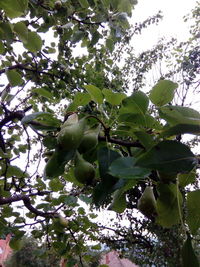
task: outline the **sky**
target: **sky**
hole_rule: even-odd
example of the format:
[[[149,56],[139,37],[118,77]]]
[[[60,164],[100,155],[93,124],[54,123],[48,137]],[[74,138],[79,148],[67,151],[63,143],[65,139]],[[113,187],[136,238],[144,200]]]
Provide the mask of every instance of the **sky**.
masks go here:
[[[135,7],[131,21],[132,22],[141,22],[147,18],[156,14],[160,9],[164,17],[162,21],[160,22],[158,26],[154,25],[143,31],[143,34],[135,37],[133,41],[134,41],[134,47],[139,50],[143,50],[148,49],[155,44],[156,44],[159,39],[163,36],[169,38],[172,36],[178,38],[181,42],[189,36],[188,24],[183,22],[183,18],[186,14],[191,13],[191,9],[195,7],[196,0],[138,0],[138,4]]]

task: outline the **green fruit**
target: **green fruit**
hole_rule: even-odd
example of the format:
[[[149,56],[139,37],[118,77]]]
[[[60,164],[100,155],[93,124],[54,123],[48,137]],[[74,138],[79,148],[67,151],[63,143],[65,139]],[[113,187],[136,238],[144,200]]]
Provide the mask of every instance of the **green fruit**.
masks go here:
[[[156,215],[156,200],[153,191],[152,187],[148,186],[147,186],[144,191],[142,195],[138,201],[137,207],[140,212],[144,214],[146,217],[151,218]]]
[[[91,150],[97,146],[98,142],[98,138],[99,130],[89,129],[91,130],[85,131],[85,132],[82,140],[80,145],[78,149],[80,153],[85,153]]]
[[[77,149],[81,142],[84,134],[85,124],[85,119],[83,119],[79,121],[74,123],[65,124],[65,125],[61,130],[59,133],[57,138],[59,146],[63,149],[63,150],[68,151],[72,150]]]
[[[59,216],[59,222],[63,227],[67,227],[69,222],[67,219],[60,215]]]
[[[74,173],[74,174],[77,181],[83,184],[91,184],[91,183],[95,177],[95,170],[92,164],[91,164],[83,159],[83,158],[78,152],[77,155],[75,164]]]

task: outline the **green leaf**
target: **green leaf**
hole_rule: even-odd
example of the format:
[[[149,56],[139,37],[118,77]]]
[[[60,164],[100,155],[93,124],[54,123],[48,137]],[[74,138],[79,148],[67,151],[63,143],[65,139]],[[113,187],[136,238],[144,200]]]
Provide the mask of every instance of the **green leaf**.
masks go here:
[[[23,80],[20,74],[15,70],[8,70],[6,73],[8,80],[11,86],[13,87],[21,85],[23,82]]]
[[[200,190],[196,190],[196,191],[189,192],[187,195],[187,199],[186,203],[187,209],[187,214],[186,221],[192,234],[194,234],[195,235],[200,226],[200,214],[199,210],[200,196]]]
[[[197,111],[193,109],[187,107],[177,106],[173,106],[169,105],[169,106],[162,107],[159,109],[159,113],[160,117],[167,121],[170,125],[184,124],[195,125],[199,126],[200,124],[200,113]]]
[[[155,142],[152,136],[144,131],[134,131],[134,134],[140,142],[144,147],[145,148],[148,150],[148,149],[152,148],[152,147],[155,143]]]
[[[46,112],[37,112],[33,113],[23,117],[23,119],[21,121],[22,124],[26,124],[31,123],[31,122],[36,121],[44,125],[45,126],[50,126],[56,128],[60,126],[61,122],[56,118],[54,118],[52,113]]]
[[[178,86],[178,84],[173,82],[169,80],[160,80],[152,89],[150,92],[150,93],[149,97],[153,104],[154,104],[157,106],[162,106],[172,101],[174,97],[174,94],[175,90]]]
[[[84,86],[83,86],[87,91],[90,95],[93,101],[97,102],[98,104],[102,104],[103,102],[103,95],[100,89],[97,87],[93,85],[86,85]]]
[[[8,0],[4,1],[1,1],[0,4],[0,8],[4,10],[7,16],[11,18],[15,18],[20,16],[24,14],[28,6],[28,0]]]
[[[97,44],[99,40],[102,36],[98,31],[95,31],[92,36],[92,37],[90,44],[91,48],[92,47]]]
[[[189,234],[187,234],[187,239],[184,244],[182,248],[182,259],[183,267],[190,267],[188,266],[195,267],[199,267],[199,261],[196,255],[192,246],[192,242],[191,238]]]
[[[28,40],[28,29],[24,22],[20,21],[21,22],[17,22],[14,26],[13,30],[15,31],[18,36],[19,39],[24,43],[26,43]]]
[[[114,210],[115,212],[122,213],[126,208],[126,196],[125,192],[132,188],[136,185],[137,181],[135,180],[128,180],[130,181],[126,181],[125,185],[121,188],[116,191],[113,196],[113,200],[111,204],[108,209],[110,210]]]
[[[71,40],[72,43],[77,43],[78,42],[85,36],[85,32],[83,31],[78,30],[78,31],[75,32],[72,37]]]
[[[102,92],[104,94],[106,101],[110,103],[112,105],[120,105],[123,99],[127,97],[126,96],[124,93],[115,93],[108,89],[103,89]]]
[[[189,148],[185,145],[179,142],[175,141],[162,141],[150,149],[150,150],[139,157],[136,162],[136,165],[146,168],[149,168],[162,171],[162,172],[167,173],[175,174],[179,173],[188,172],[192,170],[195,166],[197,163],[197,161],[194,155]]]
[[[52,191],[53,190],[55,192],[57,192],[63,189],[64,186],[58,178],[54,178],[56,179],[52,179],[49,183],[49,185]]]
[[[83,93],[79,92],[75,94],[73,102],[71,103],[70,104],[67,109],[67,111],[74,111],[78,108],[76,107],[83,106],[84,106],[88,104],[91,100],[91,98],[89,94],[87,93]]]
[[[9,244],[10,248],[14,250],[19,250],[22,248],[22,244],[23,245],[21,240],[20,239],[16,239],[14,236],[10,241]]]
[[[89,6],[89,4],[87,0],[78,0],[78,1],[80,4],[82,8],[88,8]]]
[[[122,157],[113,161],[109,168],[109,174],[110,174],[115,177],[126,179],[143,179],[149,175],[150,173],[149,169],[146,169],[135,166],[135,159],[131,157]]]
[[[112,53],[114,50],[114,43],[112,39],[106,39],[106,46],[108,50]]]
[[[178,199],[179,197],[179,201],[180,207],[182,204],[182,196],[179,190],[178,193],[178,197],[177,195],[177,189],[176,184],[165,184],[159,183],[157,187],[157,191],[159,196],[157,200],[157,213],[158,215],[155,221],[164,227],[170,228],[172,226],[179,223],[180,221],[180,217],[178,203]]]
[[[199,125],[187,124],[178,124],[172,127],[170,127],[162,132],[161,135],[162,137],[166,137],[176,135],[185,134],[189,134],[200,135],[200,124]],[[200,119],[199,122],[200,123]]]
[[[28,174],[21,170],[19,167],[10,165],[7,167],[7,171],[6,174],[7,178],[14,176],[18,178],[20,178],[27,177],[28,175]]]
[[[125,123],[123,124],[129,125],[135,127],[139,126],[147,128],[155,129],[159,130],[163,128],[159,122],[153,117],[148,114],[136,114],[128,113],[124,113],[120,115],[118,119],[120,120],[118,121]]]
[[[28,38],[26,43],[24,43],[24,47],[29,50],[29,51],[34,53],[40,51],[42,47],[42,40],[40,36],[35,32],[28,32]]]
[[[178,178],[179,184],[180,187],[184,187],[195,182],[196,172],[197,171],[193,170],[191,172],[183,174],[178,174]]]
[[[5,50],[5,48],[3,43],[0,39],[0,54],[3,54]]]
[[[113,201],[109,207],[109,208],[107,209],[112,210],[118,213],[123,213],[126,208],[126,197],[125,193],[121,193],[121,191],[119,190],[114,193]]]
[[[43,88],[39,88],[35,89],[32,91],[48,99],[53,100],[53,96],[52,93],[47,90]]]
[[[7,40],[8,43],[12,42],[13,38],[13,33],[11,28],[11,24],[6,22],[2,22],[1,24],[0,22],[0,39]]]
[[[123,98],[122,105],[122,106],[120,110],[120,114],[126,113],[141,114],[145,114],[148,108],[149,102],[148,98],[145,93],[144,93],[140,91],[135,91],[131,96],[124,99]]]

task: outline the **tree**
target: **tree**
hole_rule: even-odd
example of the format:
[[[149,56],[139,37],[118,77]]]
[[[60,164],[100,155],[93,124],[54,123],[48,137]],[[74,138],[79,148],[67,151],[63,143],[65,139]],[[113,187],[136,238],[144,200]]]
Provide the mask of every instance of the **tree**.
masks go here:
[[[8,267],[12,266],[13,267],[25,267],[27,266],[42,267],[59,266],[60,260],[60,258],[55,253],[52,249],[50,250],[45,247],[45,244],[38,245],[35,239],[33,238],[24,236],[22,240],[22,246],[19,251],[14,251],[10,258],[6,261],[5,266]]]
[[[22,238],[29,226],[33,237],[43,239],[61,256],[73,264],[78,260],[80,266],[84,266],[84,260],[90,261],[92,256],[87,253],[89,245],[92,249],[100,249],[100,245],[91,246],[91,241],[98,243],[106,238],[100,238],[102,228],[92,220],[97,216],[92,212],[88,212],[81,206],[80,201],[84,201],[93,208],[109,208],[120,214],[135,208],[143,213],[145,218],[138,228],[141,234],[132,233],[137,243],[151,247],[154,236],[158,237],[161,232],[156,230],[176,229],[175,234],[184,242],[177,247],[176,266],[187,265],[188,261],[195,266],[199,266],[192,245],[192,239],[200,226],[198,201],[200,197],[199,188],[187,186],[197,183],[199,156],[192,152],[189,144],[185,144],[181,137],[185,134],[198,135],[200,130],[199,122],[200,114],[194,109],[181,105],[175,105],[173,101],[178,85],[167,77],[161,77],[147,95],[137,87],[129,97],[124,89],[126,80],[120,72],[120,68],[115,66],[113,54],[115,47],[120,47],[120,42],[130,40],[128,18],[131,14],[135,1],[94,0],[62,1],[9,0],[1,3],[0,43],[1,63],[0,73],[2,78],[0,136],[1,196],[0,200],[1,210],[1,237],[11,231],[14,235],[9,245],[14,249],[18,249]],[[79,44],[88,51],[83,55],[74,56],[74,49]],[[149,230],[152,225],[154,234],[147,240],[143,236],[141,231]],[[147,20],[144,25],[155,22],[161,15],[157,15],[152,19]],[[171,255],[165,254],[165,262],[171,260]],[[48,34],[53,42],[45,40]],[[141,82],[136,80],[136,85]]]

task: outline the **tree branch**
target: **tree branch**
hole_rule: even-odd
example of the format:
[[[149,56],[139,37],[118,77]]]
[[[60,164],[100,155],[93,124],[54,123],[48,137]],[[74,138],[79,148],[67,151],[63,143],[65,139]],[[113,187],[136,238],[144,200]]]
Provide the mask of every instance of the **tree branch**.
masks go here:
[[[125,141],[120,139],[116,139],[111,137],[99,136],[98,139],[100,141],[107,141],[111,143],[116,144],[127,147],[127,148],[131,147],[135,147],[142,148],[144,149],[143,145],[137,141],[133,142]]]

